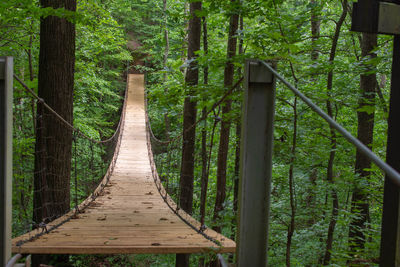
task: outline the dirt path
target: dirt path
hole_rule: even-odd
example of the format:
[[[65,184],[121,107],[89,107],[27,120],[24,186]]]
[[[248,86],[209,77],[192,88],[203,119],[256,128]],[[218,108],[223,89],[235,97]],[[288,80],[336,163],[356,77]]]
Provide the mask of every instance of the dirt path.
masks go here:
[[[130,51],[133,58],[133,60],[129,68],[129,74],[142,74],[143,72],[137,69],[136,66],[145,66],[145,59],[148,55],[142,52],[144,51],[141,51],[142,44],[137,40],[132,32],[128,32],[128,40],[127,44],[128,48]]]

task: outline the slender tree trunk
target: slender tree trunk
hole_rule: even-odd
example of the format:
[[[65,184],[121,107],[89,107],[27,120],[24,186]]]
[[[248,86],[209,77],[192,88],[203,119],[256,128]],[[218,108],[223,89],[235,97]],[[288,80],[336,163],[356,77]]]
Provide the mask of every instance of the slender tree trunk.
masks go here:
[[[194,86],[198,85],[198,78],[199,74],[197,64],[195,52],[200,50],[201,28],[201,19],[196,14],[196,12],[201,10],[202,2],[190,2],[190,11],[191,17],[189,22],[188,45],[188,60],[190,60],[189,66],[186,72],[185,80],[187,91],[184,102],[183,121],[183,133],[182,154],[182,158],[180,180],[180,194],[179,199],[180,207],[189,214],[192,214],[193,191],[194,175],[195,141],[196,127],[191,127],[195,124],[197,112],[197,104],[192,97],[195,93]],[[189,266],[189,254],[176,254],[176,266],[178,267]]]
[[[226,195],[226,179],[227,157],[229,147],[230,127],[231,123],[230,119],[226,117],[231,110],[232,101],[229,97],[222,103],[222,117],[220,133],[219,145],[217,163],[217,188],[213,219],[214,224],[213,229],[218,232],[221,232],[220,217],[219,213],[223,210],[223,205]],[[237,13],[233,13],[230,18],[227,51],[227,61],[224,72],[224,85],[226,89],[230,88],[233,84],[234,72],[234,66],[232,60],[236,53],[237,40],[236,33],[238,29],[239,16]],[[210,263],[210,266],[215,267],[219,266],[219,262],[216,260]],[[231,0],[231,4],[237,4],[239,0]]]
[[[291,153],[289,172],[289,185],[290,203],[291,211],[290,218],[290,222],[288,228],[287,238],[286,251],[286,266],[289,267],[291,266],[290,260],[290,256],[292,239],[295,229],[295,223],[296,209],[294,189],[294,173],[293,175],[294,170],[295,156],[297,144],[297,124],[298,120],[297,105],[297,97],[295,97],[293,105],[293,113],[294,117],[293,122],[293,135]]]
[[[202,170],[201,187],[200,210],[200,218],[201,216],[200,222],[203,226],[205,221],[206,205],[207,196],[208,182],[208,169],[207,164],[208,160],[207,153],[207,119],[204,119],[204,124],[202,130],[202,142],[201,146]],[[206,56],[208,52],[207,25],[206,18],[204,17],[202,18],[203,24],[203,49]],[[204,85],[208,85],[208,66],[206,66],[203,71],[204,71]],[[205,118],[207,111],[205,106],[202,111],[202,117]]]
[[[236,133],[235,156],[234,172],[233,181],[234,190],[233,195],[233,213],[234,215],[231,222],[231,239],[234,240],[236,239],[237,214],[238,210],[238,200],[239,184],[240,162],[241,140],[241,116],[238,116],[236,123]],[[243,38],[239,38],[238,54],[241,55],[244,53]],[[239,29],[242,33],[243,29],[243,18],[242,14],[239,18]],[[242,67],[239,67],[237,70],[238,77],[242,77]],[[229,255],[229,262],[234,262],[234,254]],[[241,102],[239,102],[239,110],[241,110]],[[240,90],[243,89],[239,86]]]
[[[189,27],[190,21],[191,20],[187,20],[190,10],[189,4],[186,0],[184,3],[184,11],[185,23],[184,21],[185,27],[185,32],[187,33],[183,38],[182,42],[181,57],[184,62],[187,58],[186,57],[185,51],[187,47],[188,48],[189,31],[190,25]]]
[[[356,156],[355,169],[356,179],[353,190],[352,198],[351,213],[354,215],[349,226],[349,242],[351,254],[354,255],[359,250],[364,249],[365,241],[365,236],[363,232],[366,228],[367,220],[369,216],[368,190],[366,181],[368,181],[370,176],[371,161],[358,150],[357,149]],[[360,77],[360,91],[359,108],[362,110],[357,112],[358,122],[358,127],[357,138],[363,143],[371,148],[373,141],[374,118],[375,100],[375,92],[377,84],[376,75],[375,73],[371,74],[362,74]],[[377,46],[377,35],[373,34],[363,33],[361,47],[363,58],[368,57],[376,57],[376,54],[370,52]],[[370,69],[374,67],[369,66],[366,68]],[[366,107],[369,111],[364,111]]]
[[[320,19],[319,8],[317,8],[318,2],[315,0],[311,0],[311,6],[312,4],[311,11],[311,34],[312,46],[311,59],[314,61],[318,60],[319,56],[319,52],[317,42],[320,36],[320,27],[321,21]]]
[[[327,180],[331,187],[332,207],[332,212],[327,234],[326,245],[325,253],[323,261],[323,265],[328,265],[331,259],[331,253],[333,242],[333,236],[337,220],[339,206],[339,202],[337,192],[334,186],[334,164],[335,156],[337,145],[337,138],[335,130],[331,125],[329,125],[330,131],[330,150],[327,168]],[[335,57],[341,28],[345,20],[347,13],[348,5],[347,0],[344,0],[342,4],[342,13],[337,23],[330,52],[329,63],[333,65]],[[327,85],[327,99],[326,103],[327,111],[328,115],[332,118],[334,118],[333,112],[332,101],[331,101],[333,85],[333,69],[331,69],[328,74]]]
[[[236,139],[237,137],[235,155],[234,178],[234,201],[233,203],[234,217],[232,221],[232,232],[231,237],[234,241],[236,235],[234,226],[236,226],[237,219],[238,203],[239,182],[240,164],[240,160],[241,132],[241,122],[239,119],[236,124]]]
[[[223,209],[223,205],[226,195],[226,177],[227,157],[229,145],[230,127],[231,124],[230,119],[226,118],[227,114],[231,111],[232,100],[228,97],[224,102],[222,108],[222,118],[220,134],[219,146],[217,164],[217,189],[213,220],[217,224],[212,228],[220,233],[222,227],[218,224],[219,214]],[[232,60],[236,53],[237,40],[236,33],[238,29],[238,25],[239,15],[235,13],[230,16],[230,21],[227,51],[227,61],[224,72],[224,85],[226,89],[230,88],[233,84],[234,72],[234,66]],[[237,4],[238,0],[231,0],[231,4]]]
[[[315,0],[311,0],[311,38],[312,44],[311,59],[315,64],[319,57],[319,49],[317,43],[320,36],[320,26],[321,22],[320,18],[320,14],[318,6],[318,2]],[[315,167],[309,177],[309,181],[310,183],[307,188],[306,205],[310,212],[309,213],[310,215],[307,221],[307,226],[312,226],[315,222],[316,218],[315,213],[316,215],[315,206],[316,208],[315,201],[315,195],[316,197],[315,191],[317,175],[317,170]],[[314,84],[317,80],[317,75],[312,73],[311,79]]]
[[[39,102],[37,106],[37,129],[35,151],[34,192],[33,211],[33,221],[38,223],[51,221],[69,211],[70,207],[70,178],[71,164],[72,130],[62,123]],[[61,116],[72,124],[73,118],[73,96],[75,52],[75,25],[65,19],[50,16],[40,20],[40,42],[38,95]],[[41,7],[64,8],[72,11],[76,11],[76,0],[40,0]],[[33,266],[38,266],[39,263],[45,263],[45,257],[33,257]]]
[[[233,207],[234,217],[232,221],[232,228],[231,239],[234,240],[236,235],[235,228],[237,220],[238,201],[239,183],[240,156],[241,136],[241,116],[238,116],[236,124],[236,145],[235,154],[234,177],[234,196]],[[243,38],[239,38],[238,54],[241,55],[244,53]],[[243,23],[243,16],[240,16],[239,21],[239,27],[240,31],[243,31],[244,24]],[[242,69],[240,66],[237,71],[238,71],[238,77],[242,77]]]
[[[385,115],[386,117],[388,113],[388,108],[382,92],[386,85],[386,76],[383,74],[381,74],[380,77],[380,83],[377,82],[376,92],[380,100],[383,111]]]
[[[163,0],[163,11],[164,29],[164,35],[165,47],[163,61],[163,65],[165,69],[167,67],[167,63],[169,52],[169,38],[168,25],[167,6],[167,0]],[[168,80],[167,79],[167,72],[165,72],[164,75],[164,81]]]
[[[169,37],[168,26],[167,5],[167,0],[163,0],[163,7],[164,31],[165,47],[163,61],[163,65],[164,69],[168,68],[167,64],[169,52]],[[164,115],[165,131],[166,135],[166,139],[169,139],[170,128],[170,124],[169,115],[167,111]],[[164,83],[167,82],[168,76],[167,70],[166,72],[165,70],[164,76]],[[168,91],[168,90],[166,86],[165,92],[167,95]]]
[[[29,47],[27,51],[28,56],[29,72],[30,81],[33,81],[35,77],[33,67],[33,57],[32,53],[33,41],[33,34],[32,32],[30,35],[29,43]],[[31,107],[32,121],[34,133],[36,136],[36,121],[35,104],[35,100],[33,99],[31,99]],[[31,22],[30,28],[31,26],[31,31],[33,32],[33,19]]]

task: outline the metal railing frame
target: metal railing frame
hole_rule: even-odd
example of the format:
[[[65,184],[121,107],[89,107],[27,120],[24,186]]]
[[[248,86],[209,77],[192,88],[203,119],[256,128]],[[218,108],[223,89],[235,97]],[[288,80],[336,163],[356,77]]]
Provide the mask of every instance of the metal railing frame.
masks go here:
[[[296,95],[301,99],[313,110],[319,115],[348,140],[352,144],[358,149],[369,159],[373,162],[391,178],[393,182],[400,186],[400,174],[394,169],[382,160],[366,146],[360,141],[334,120],[308,98],[276,72],[273,68],[263,61],[258,61],[263,65],[271,72],[284,84]]]
[[[12,117],[13,75],[13,57],[0,57],[0,137],[0,215],[0,265],[5,266],[11,257],[11,221],[12,179]]]
[[[268,227],[272,169],[273,136],[275,108],[275,78],[270,71],[256,60],[247,60],[245,64],[244,94],[243,101],[243,109],[240,157],[240,167],[238,205],[237,245],[236,254],[237,266],[267,266],[267,258]]]
[[[326,121],[363,154],[380,168],[395,185],[400,186],[400,174],[393,168],[382,160],[366,146],[343,127],[334,120],[277,72],[272,64],[259,60],[246,60],[245,67],[245,89],[242,124],[240,175],[238,225],[236,259],[238,267],[253,266],[267,266],[268,233],[270,193],[270,182],[272,178],[272,161],[273,139],[274,124],[273,120],[275,109],[274,101],[271,97],[275,98],[275,80],[278,79],[315,112]],[[253,168],[257,165],[248,164],[249,161],[260,161],[260,156],[264,166],[258,164],[259,170],[246,170],[246,168]],[[249,95],[253,94],[255,90],[259,91],[259,98],[264,98],[254,102]],[[246,146],[250,143],[259,143],[258,152],[254,153],[254,146]],[[261,203],[265,204],[267,210],[258,210]],[[266,123],[259,118],[264,118],[266,114],[270,114]],[[248,238],[249,234],[258,238]],[[270,125],[265,130],[265,124]],[[258,113],[254,113],[254,109],[258,110]],[[260,105],[266,105],[263,109]],[[257,103],[259,107],[254,106]],[[261,192],[258,188],[262,188]]]

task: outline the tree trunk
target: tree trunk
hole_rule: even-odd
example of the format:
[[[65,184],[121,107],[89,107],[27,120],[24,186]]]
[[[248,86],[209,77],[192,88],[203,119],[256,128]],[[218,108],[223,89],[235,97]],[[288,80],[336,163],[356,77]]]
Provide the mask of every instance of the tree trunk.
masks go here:
[[[33,67],[33,58],[32,51],[34,34],[33,33],[33,25],[34,21],[32,19],[30,27],[32,32],[30,35],[29,43],[29,47],[27,51],[28,56],[29,72],[30,81],[33,81],[35,77]],[[32,97],[31,102],[31,108],[32,120],[34,135],[36,135],[36,120],[35,105],[35,101]]]
[[[218,223],[219,218],[219,214],[223,209],[223,205],[226,195],[226,175],[227,159],[230,131],[230,119],[226,118],[227,114],[231,111],[232,100],[228,97],[223,103],[222,110],[222,117],[217,164],[217,188],[213,219],[216,224],[213,229],[221,233],[221,227]],[[234,71],[234,66],[232,60],[236,53],[237,39],[236,35],[238,28],[239,14],[232,14],[230,18],[230,22],[228,39],[227,54],[227,61],[224,72],[224,85],[227,90],[233,85]],[[236,4],[238,0],[231,0],[231,4]]]
[[[234,217],[232,221],[232,228],[231,239],[235,241],[235,234],[236,236],[235,228],[237,220],[238,201],[239,183],[240,161],[240,157],[241,135],[241,116],[238,116],[236,124],[236,137],[237,139],[235,153],[234,178],[234,194],[233,207]],[[241,55],[244,53],[243,38],[240,38],[239,43],[238,50],[238,54]],[[240,16],[239,23],[239,28],[242,33],[244,25],[243,20],[243,16]],[[242,77],[242,69],[240,66],[237,71],[238,71],[238,77]],[[240,105],[241,107],[241,102]]]
[[[181,55],[182,61],[184,61],[188,58],[186,58],[185,50],[188,49],[189,30],[190,26],[189,27],[190,21],[187,20],[190,7],[187,1],[184,1],[184,15],[185,19],[184,23],[185,27],[185,34],[182,41]]]
[[[38,102],[37,107],[37,129],[35,150],[34,195],[33,221],[37,224],[43,222],[47,223],[64,214],[70,210],[70,178],[71,164],[72,130],[64,124]],[[63,118],[72,124],[73,120],[73,97],[75,50],[75,24],[58,17],[50,16],[40,20],[40,42],[38,95]],[[64,8],[72,11],[76,11],[76,0],[41,0],[41,7]],[[33,261],[34,266],[40,263],[34,257]]]
[[[369,180],[370,175],[371,161],[357,149],[356,156],[355,169],[356,179],[353,190],[351,212],[354,216],[349,225],[349,243],[351,254],[354,255],[359,250],[364,249],[365,241],[365,236],[363,232],[366,228],[366,224],[369,216],[368,189],[368,183],[365,182]],[[362,143],[371,148],[373,141],[374,118],[375,100],[375,92],[377,84],[376,75],[375,73],[371,74],[362,74],[360,77],[360,93],[359,106],[362,110],[357,112],[358,122],[358,126],[357,137]],[[376,57],[376,54],[370,52],[377,46],[377,35],[373,34],[363,33],[361,47],[362,53],[362,57]],[[366,67],[369,69],[374,68],[371,66]],[[368,110],[364,110],[366,107]]]
[[[184,102],[183,121],[183,133],[182,154],[182,158],[180,180],[180,187],[179,204],[182,209],[189,214],[192,214],[193,191],[194,175],[194,160],[196,127],[191,127],[195,124],[197,112],[197,104],[192,97],[195,93],[193,86],[198,85],[198,78],[199,74],[197,64],[195,52],[200,50],[201,28],[201,19],[196,14],[196,12],[201,10],[202,2],[192,2],[190,5],[190,11],[191,17],[189,22],[188,45],[188,59],[190,63],[186,73],[185,80],[187,91]],[[176,267],[189,266],[189,254],[176,254]]]
[[[339,205],[338,195],[334,186],[334,175],[333,171],[335,156],[337,145],[337,139],[335,129],[329,124],[330,132],[330,150],[327,168],[327,181],[331,186],[332,208],[332,212],[327,234],[326,245],[325,253],[323,261],[323,265],[328,265],[330,261],[331,257],[331,253],[333,242],[333,236],[337,220]],[[341,28],[345,20],[347,13],[348,5],[347,0],[344,0],[342,4],[342,13],[336,25],[335,33],[333,39],[330,54],[329,63],[333,65],[335,57]],[[328,74],[327,87],[327,99],[326,103],[327,111],[328,115],[332,118],[334,118],[333,113],[332,103],[331,101],[333,85],[333,69],[331,69]]]
[[[208,166],[207,161],[208,163],[207,150],[207,119],[204,117],[208,114],[205,106],[202,111],[202,116],[204,119],[204,124],[202,130],[202,139],[201,150],[202,166],[201,187],[200,210],[200,221],[201,225],[204,225],[205,219],[207,194],[208,184],[208,177],[209,175],[208,170]],[[206,56],[208,53],[207,24],[206,19],[207,18],[203,17],[203,49]],[[206,66],[203,71],[204,71],[204,82],[203,80],[204,85],[208,85],[208,66]]]
[[[311,59],[315,64],[319,57],[319,51],[318,47],[317,42],[320,36],[320,24],[321,24],[319,8],[317,8],[318,2],[315,0],[311,0],[311,36],[312,44]],[[309,177],[309,181],[310,183],[307,188],[306,205],[307,209],[309,209],[309,218],[307,221],[307,226],[312,226],[315,222],[316,218],[315,213],[316,215],[315,206],[316,208],[315,201],[315,195],[316,197],[315,191],[317,174],[317,170],[315,167]],[[311,80],[314,84],[317,80],[317,74],[312,73]]]
[[[164,77],[164,83],[167,82],[168,76],[166,69],[168,68],[167,64],[169,52],[169,38],[168,27],[167,6],[167,0],[163,0],[163,7],[164,31],[165,47],[163,61],[163,66],[165,70]],[[166,139],[169,139],[170,128],[170,124],[169,115],[167,111],[164,115],[165,131]],[[167,95],[168,91],[167,87],[166,86],[165,92]]]
[[[316,0],[311,0],[311,6],[312,4],[311,11],[311,34],[312,46],[311,59],[314,61],[318,60],[319,56],[319,53],[317,44],[316,44],[320,36],[320,26],[321,22],[319,12],[317,6],[318,4]]]
[[[297,123],[298,119],[297,106],[297,97],[295,97],[293,105],[293,113],[294,117],[293,122],[293,135],[291,153],[289,172],[289,183],[290,203],[291,211],[290,218],[290,222],[288,228],[287,238],[286,251],[286,266],[289,267],[291,266],[290,261],[290,257],[292,238],[295,230],[295,226],[296,206],[294,196],[294,173],[293,175],[294,169],[295,157],[297,142]]]

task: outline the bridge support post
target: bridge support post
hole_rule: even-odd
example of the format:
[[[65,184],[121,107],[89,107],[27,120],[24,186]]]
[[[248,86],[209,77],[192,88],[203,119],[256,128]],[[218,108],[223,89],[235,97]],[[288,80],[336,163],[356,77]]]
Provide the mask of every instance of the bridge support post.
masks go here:
[[[390,178],[386,176],[385,179],[382,224],[380,258],[380,266],[400,266],[400,189]],[[386,160],[388,164],[400,173],[400,126],[399,122],[400,118],[400,107],[399,103],[400,99],[400,35],[396,35],[394,38],[391,86],[389,115],[388,122],[388,132],[387,143]]]
[[[352,31],[394,35],[392,71],[390,101],[390,106],[388,122],[388,130],[386,160],[388,164],[396,170],[400,172],[400,126],[399,122],[400,118],[400,105],[398,104],[400,100],[400,0],[359,0],[358,3],[353,3]],[[381,237],[380,260],[380,266],[400,266],[400,188],[386,175],[385,180]]]
[[[268,69],[256,60],[247,60],[245,64],[245,91],[243,109],[241,150],[239,190],[239,209],[238,218],[237,251],[236,251],[238,267],[253,266],[267,266],[267,252],[268,232],[272,166],[273,137],[275,106],[275,77]]]
[[[12,99],[13,93],[12,89],[13,83],[13,57],[0,57],[0,204],[0,253],[0,265],[5,267],[11,256],[11,200],[12,188],[11,184],[12,178]]]

